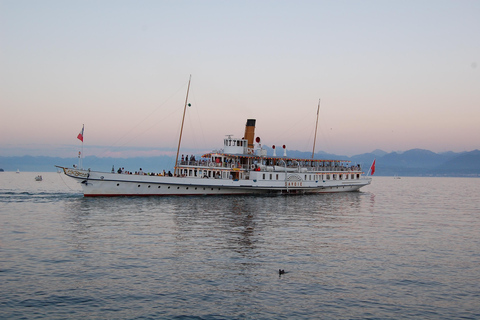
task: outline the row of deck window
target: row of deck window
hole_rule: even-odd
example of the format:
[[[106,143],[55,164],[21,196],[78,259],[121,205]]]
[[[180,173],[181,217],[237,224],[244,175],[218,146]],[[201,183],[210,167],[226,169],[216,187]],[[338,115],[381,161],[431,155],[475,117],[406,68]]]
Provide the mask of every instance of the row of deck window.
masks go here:
[[[233,173],[229,171],[202,170],[190,169],[180,169],[180,175],[184,177],[214,178],[217,179],[245,179],[243,172],[239,172]],[[304,181],[336,180],[350,180],[360,179],[360,173],[340,173],[338,174],[304,174]],[[280,177],[278,173],[262,173],[262,180],[277,180],[284,179],[284,176]],[[238,176],[234,176],[231,174],[240,175]]]
[[[194,177],[205,178],[226,179],[230,179],[237,178],[243,179],[245,173],[241,172],[236,172],[226,171],[210,170],[184,169],[180,169],[180,176],[183,177]],[[240,174],[240,177],[236,176]]]
[[[360,174],[329,174],[325,175],[309,174],[305,174],[304,177],[304,181],[309,181],[330,180],[337,180],[360,179]],[[263,180],[279,180],[279,175],[275,173],[275,177],[273,174],[266,174],[264,173],[262,177]]]

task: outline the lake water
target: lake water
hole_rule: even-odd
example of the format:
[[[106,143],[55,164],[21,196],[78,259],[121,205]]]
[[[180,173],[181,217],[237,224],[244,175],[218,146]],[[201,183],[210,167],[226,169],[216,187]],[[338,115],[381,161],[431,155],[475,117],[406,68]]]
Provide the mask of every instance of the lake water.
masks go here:
[[[355,193],[296,196],[167,197],[163,198],[83,198],[78,184],[57,173],[42,173],[44,181],[38,182],[33,179],[38,173],[0,173],[0,319],[358,319],[480,319],[480,178],[407,178],[375,177],[372,184]],[[279,275],[278,269],[285,269],[285,274]]]

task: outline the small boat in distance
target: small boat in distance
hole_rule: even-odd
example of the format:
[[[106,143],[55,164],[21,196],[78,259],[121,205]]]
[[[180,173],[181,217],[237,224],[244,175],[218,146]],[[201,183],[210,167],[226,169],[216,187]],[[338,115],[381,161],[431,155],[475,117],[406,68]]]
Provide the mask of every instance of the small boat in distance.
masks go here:
[[[39,175],[35,177],[35,181],[42,181],[43,179],[44,178],[40,175]]]

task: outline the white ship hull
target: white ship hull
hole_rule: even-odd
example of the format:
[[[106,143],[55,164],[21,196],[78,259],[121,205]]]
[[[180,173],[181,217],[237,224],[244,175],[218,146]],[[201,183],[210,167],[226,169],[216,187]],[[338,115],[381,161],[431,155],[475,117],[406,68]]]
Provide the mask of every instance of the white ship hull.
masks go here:
[[[108,196],[179,196],[212,195],[279,194],[308,194],[357,191],[362,187],[371,183],[371,178],[363,177],[359,179],[343,180],[289,181],[287,175],[287,180],[242,180],[203,178],[158,176],[123,174],[90,171],[61,167],[66,175],[79,181],[85,197]]]

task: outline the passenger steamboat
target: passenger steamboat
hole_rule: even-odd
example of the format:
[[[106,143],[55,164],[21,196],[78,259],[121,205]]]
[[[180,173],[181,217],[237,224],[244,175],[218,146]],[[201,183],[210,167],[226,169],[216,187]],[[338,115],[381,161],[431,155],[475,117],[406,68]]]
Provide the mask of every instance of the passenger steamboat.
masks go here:
[[[81,182],[82,189],[85,197],[104,196],[163,196],[186,195],[229,195],[252,194],[305,194],[355,191],[371,183],[371,177],[366,176],[359,165],[351,165],[350,161],[342,160],[304,159],[287,157],[285,145],[283,148],[283,156],[277,156],[275,146],[272,147],[274,154],[268,155],[266,149],[262,147],[258,136],[254,142],[256,119],[247,119],[244,137],[236,138],[231,135],[226,136],[223,142],[223,148],[203,155],[200,159],[183,159],[178,161],[171,176],[163,175],[139,173],[133,174],[102,172],[74,168],[58,167],[63,170],[64,174]]]
[[[162,196],[195,195],[287,194],[307,194],[355,191],[366,185],[370,184],[372,179],[364,173],[359,165],[351,165],[350,161],[313,159],[314,151],[311,159],[302,159],[287,157],[285,145],[283,148],[283,156],[277,156],[275,146],[272,147],[274,154],[268,155],[266,149],[262,147],[260,137],[255,138],[256,119],[247,119],[244,136],[240,139],[228,134],[223,142],[223,148],[203,155],[200,159],[191,158],[178,160],[190,84],[189,80],[174,170],[172,174],[146,174],[140,171],[134,174],[95,171],[76,167],[70,168],[58,166],[66,175],[80,182],[85,197],[112,196]],[[83,146],[83,128],[81,141]]]

